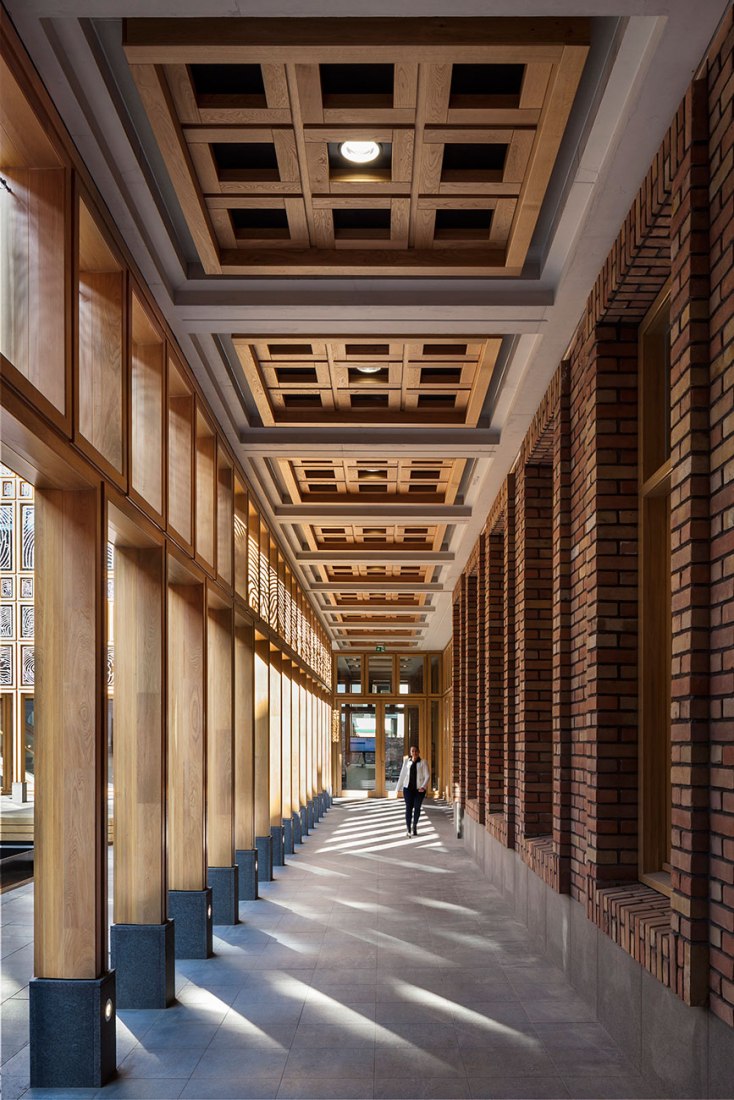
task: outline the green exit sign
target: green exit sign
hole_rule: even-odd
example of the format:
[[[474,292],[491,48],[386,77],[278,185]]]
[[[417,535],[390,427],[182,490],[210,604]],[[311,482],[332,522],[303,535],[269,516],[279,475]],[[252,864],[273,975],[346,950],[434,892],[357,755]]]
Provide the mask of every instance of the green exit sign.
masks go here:
[[[384,653],[385,651],[385,646],[383,645],[376,645],[375,648],[375,652],[380,653]]]

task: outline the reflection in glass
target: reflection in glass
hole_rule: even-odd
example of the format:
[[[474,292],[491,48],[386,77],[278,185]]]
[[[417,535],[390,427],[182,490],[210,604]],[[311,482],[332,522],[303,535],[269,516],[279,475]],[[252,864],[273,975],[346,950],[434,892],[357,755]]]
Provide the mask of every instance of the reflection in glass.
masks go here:
[[[367,704],[343,704],[340,711],[342,756],[342,790],[370,791],[375,789],[376,714],[376,706]]]
[[[439,702],[436,700],[430,702],[430,726],[431,748],[431,770],[432,774],[431,781],[432,787],[440,792],[441,790],[440,769],[440,726],[439,721],[440,717]]]
[[[361,658],[357,656],[337,656],[337,694],[347,693],[360,694],[362,690],[361,681]]]
[[[385,708],[385,785],[387,792],[394,790],[399,776],[403,761],[411,745],[419,746],[419,709],[418,705],[388,704]]]
[[[24,739],[25,765],[25,781],[34,782],[34,697],[26,696],[23,700]]]
[[[439,654],[430,655],[430,694],[439,694],[441,690],[440,677],[440,668],[441,658]]]
[[[383,655],[369,655],[368,660],[368,694],[393,694],[393,660],[390,654]]]
[[[423,694],[424,688],[424,660],[422,656],[400,656],[399,661],[399,694]]]

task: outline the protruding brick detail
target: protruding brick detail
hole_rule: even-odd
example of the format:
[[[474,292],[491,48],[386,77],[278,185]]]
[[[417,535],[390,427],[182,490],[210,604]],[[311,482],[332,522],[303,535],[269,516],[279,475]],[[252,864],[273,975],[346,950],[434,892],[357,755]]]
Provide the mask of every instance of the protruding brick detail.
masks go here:
[[[518,843],[523,837],[550,836],[552,829],[552,629],[552,468],[548,463],[525,464],[517,474],[516,563],[516,620],[517,689],[516,742],[519,809],[517,824]]]
[[[492,507],[475,557],[485,595],[478,656],[486,682],[486,828],[558,890],[568,889],[600,928],[689,1004],[708,1004],[724,1022],[734,1024],[734,18],[730,8],[699,78],[685,96],[587,302],[569,351],[534,417],[510,478]],[[670,279],[671,352],[672,762],[671,897],[638,882],[640,814],[638,788],[638,516],[638,326]],[[459,742],[476,735],[461,725],[453,731]],[[463,668],[464,684],[473,683],[477,669]],[[552,784],[544,785],[546,770],[552,750]]]
[[[708,709],[709,735],[709,772],[710,796],[700,784],[701,767],[691,792],[680,790],[690,816],[680,837],[691,844],[692,871],[699,880],[700,868],[695,866],[694,853],[700,853],[701,828],[710,805],[709,874],[710,1009],[730,1026],[734,1026],[734,468],[734,311],[731,304],[734,281],[734,19],[731,7],[723,24],[708,71],[710,296],[709,301],[709,390],[707,419],[696,400],[697,444],[708,423],[709,479],[709,574],[710,586]],[[695,509],[700,508],[701,475],[696,478]],[[702,367],[696,348],[696,376],[700,378]],[[697,662],[700,658],[700,642],[697,638]],[[698,249],[693,245],[691,264]],[[676,738],[680,732],[678,716]]]

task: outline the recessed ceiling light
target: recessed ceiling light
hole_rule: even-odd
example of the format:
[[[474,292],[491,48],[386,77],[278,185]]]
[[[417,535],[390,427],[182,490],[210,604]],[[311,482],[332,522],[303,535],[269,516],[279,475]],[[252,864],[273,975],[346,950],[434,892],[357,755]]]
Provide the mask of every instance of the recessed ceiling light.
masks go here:
[[[362,365],[356,367],[356,370],[361,373],[368,374],[374,374],[379,372],[382,368],[378,365]]]
[[[339,151],[344,158],[352,163],[359,164],[364,164],[369,163],[378,158],[381,152],[381,147],[376,141],[361,141],[349,140],[340,144]]]

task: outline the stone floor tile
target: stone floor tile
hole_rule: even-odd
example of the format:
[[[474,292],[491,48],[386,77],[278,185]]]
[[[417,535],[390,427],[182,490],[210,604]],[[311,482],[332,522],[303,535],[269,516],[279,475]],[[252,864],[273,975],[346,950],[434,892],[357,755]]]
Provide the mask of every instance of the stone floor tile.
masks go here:
[[[310,1077],[305,1079],[297,1075],[284,1075],[277,1094],[278,1100],[370,1100],[373,1096],[373,1079],[371,1074],[363,1077],[349,1075],[342,1078],[320,1077]]]
[[[374,1088],[374,1100],[467,1100],[470,1096],[468,1081],[462,1073],[451,1076],[441,1077],[436,1076],[428,1080],[422,1079],[419,1075],[407,1077],[375,1077]]]
[[[557,1077],[481,1077],[469,1075],[470,1096],[475,1100],[565,1100],[569,1095],[562,1080]]]
[[[659,1100],[660,1094],[659,1089],[648,1083],[639,1075],[631,1073],[617,1076],[603,1075],[575,1076],[563,1075],[563,1079],[569,1095],[574,1100],[646,1100]]]
[[[193,1078],[185,1087],[181,1095],[182,1100],[275,1100],[281,1081],[281,1074],[265,1077],[249,1077],[245,1080],[240,1074],[230,1077]]]

